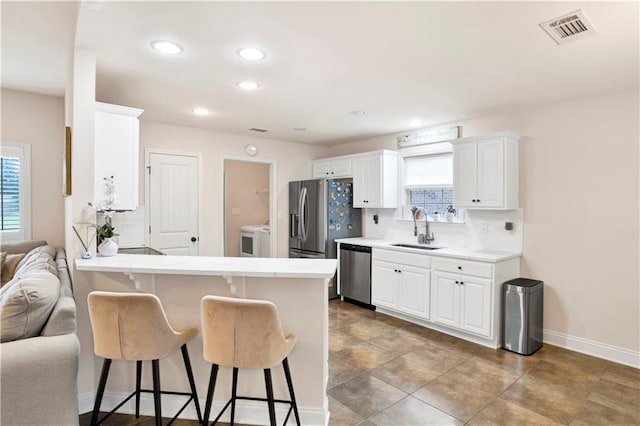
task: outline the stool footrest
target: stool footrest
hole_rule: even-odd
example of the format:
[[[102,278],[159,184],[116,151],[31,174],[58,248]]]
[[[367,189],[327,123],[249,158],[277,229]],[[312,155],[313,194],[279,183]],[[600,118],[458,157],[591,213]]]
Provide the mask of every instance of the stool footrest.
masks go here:
[[[283,426],[286,425],[291,413],[293,409],[293,402],[289,400],[274,399],[273,402],[276,403],[282,403],[290,405],[287,415],[283,424]],[[235,398],[230,398],[227,402],[221,411],[211,424],[215,425],[222,416],[228,407],[232,402]],[[244,400],[255,401],[268,402],[267,398],[252,397],[236,396],[235,399],[238,400]],[[206,423],[209,419],[204,419]]]
[[[160,391],[160,394],[186,396],[190,396],[186,402],[168,424],[169,425],[173,423],[187,406],[193,399],[192,393],[183,392],[167,391]],[[109,418],[113,414],[127,402],[136,395],[136,391],[134,391],[121,402],[112,410],[108,413],[101,419],[100,418],[96,424],[99,425]],[[153,390],[145,389],[141,389],[139,393],[153,393]]]

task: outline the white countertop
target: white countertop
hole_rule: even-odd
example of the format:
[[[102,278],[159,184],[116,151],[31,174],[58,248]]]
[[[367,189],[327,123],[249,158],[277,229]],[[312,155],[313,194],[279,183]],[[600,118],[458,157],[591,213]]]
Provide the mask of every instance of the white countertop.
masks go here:
[[[451,257],[492,263],[520,257],[522,253],[509,251],[495,250],[475,250],[460,248],[449,248],[445,247],[435,250],[426,250],[402,247],[398,247],[391,245],[400,243],[409,244],[415,244],[396,241],[392,241],[379,239],[369,239],[360,237],[358,238],[351,238],[337,239],[336,242],[341,243],[346,243],[393,250],[411,253],[418,253],[431,256]],[[439,247],[438,244],[433,244],[433,247]]]
[[[85,271],[186,275],[203,275],[222,276],[282,278],[332,278],[336,271],[337,263],[336,259],[309,259],[229,257],[137,255],[131,254],[118,254],[111,257],[97,257],[90,259],[75,259],[76,270]]]

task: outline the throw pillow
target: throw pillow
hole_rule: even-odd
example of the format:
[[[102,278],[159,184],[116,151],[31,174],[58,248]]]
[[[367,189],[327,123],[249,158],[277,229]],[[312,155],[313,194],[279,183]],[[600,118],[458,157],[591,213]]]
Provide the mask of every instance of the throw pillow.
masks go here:
[[[5,252],[0,252],[0,278],[2,274],[2,270],[4,269],[4,264],[6,259],[7,253]]]
[[[16,278],[0,289],[0,342],[4,342],[33,337],[39,335],[57,301],[59,293],[59,281],[56,275],[43,271],[35,271]]]
[[[1,286],[3,286],[10,281],[13,277],[16,269],[18,265],[25,256],[24,252],[19,254],[7,254],[5,261],[4,260],[0,278],[0,282]]]

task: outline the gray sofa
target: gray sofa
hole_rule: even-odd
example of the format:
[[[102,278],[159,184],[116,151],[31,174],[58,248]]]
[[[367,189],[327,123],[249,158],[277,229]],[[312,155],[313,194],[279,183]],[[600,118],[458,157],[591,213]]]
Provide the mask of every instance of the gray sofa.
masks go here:
[[[49,246],[46,251],[55,254],[55,258],[48,262],[50,272],[55,268],[60,284],[58,297],[39,335],[12,341],[6,341],[0,344],[0,425],[73,425],[78,423],[77,378],[80,345],[76,333],[76,305],[73,296],[71,282],[64,250],[60,248],[55,249]],[[0,247],[0,251],[7,253],[27,253],[35,248],[46,245],[46,241],[30,241],[17,244],[5,244]]]

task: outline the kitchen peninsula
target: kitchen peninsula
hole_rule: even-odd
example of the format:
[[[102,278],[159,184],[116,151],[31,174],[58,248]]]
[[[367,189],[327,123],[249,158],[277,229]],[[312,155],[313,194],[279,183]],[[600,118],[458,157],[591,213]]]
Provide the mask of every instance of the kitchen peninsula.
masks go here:
[[[92,274],[93,290],[114,291],[142,291],[156,294],[161,299],[170,321],[175,328],[200,325],[200,302],[203,296],[210,294],[272,301],[278,308],[284,329],[297,336],[297,343],[289,358],[302,424],[326,424],[328,417],[326,390],[328,371],[328,283],[336,271],[336,260],[323,259],[251,258],[129,255],[75,260],[77,271]],[[119,363],[113,364],[114,372],[107,384],[104,407],[111,409],[126,394],[135,388],[135,363]],[[175,354],[162,361],[162,390],[185,391],[189,388],[183,374],[180,354]],[[202,359],[202,341],[201,337],[188,344],[200,400],[204,401],[210,366]],[[261,370],[242,370],[238,384],[238,395],[265,397]],[[238,403],[236,422],[268,424],[267,404],[251,402]],[[213,413],[219,411],[230,395],[231,370],[222,367],[214,397]],[[274,392],[277,399],[288,395],[283,372],[279,367],[274,369]],[[163,397],[163,412],[176,412],[181,404],[177,397]],[[277,418],[283,420],[287,407],[276,407]],[[186,410],[180,415],[184,418],[196,418],[195,410]],[[151,385],[151,376],[143,372],[143,387]],[[152,400],[148,401],[148,412],[153,413]],[[121,412],[129,412],[130,407],[125,405]]]

